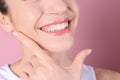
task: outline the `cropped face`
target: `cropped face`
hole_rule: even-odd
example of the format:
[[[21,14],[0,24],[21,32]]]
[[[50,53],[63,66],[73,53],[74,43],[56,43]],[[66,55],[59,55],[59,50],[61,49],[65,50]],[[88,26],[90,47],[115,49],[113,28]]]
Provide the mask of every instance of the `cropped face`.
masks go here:
[[[50,52],[54,53],[58,53],[65,52],[70,49],[73,43],[73,39],[76,28],[78,23],[79,13],[78,5],[76,0],[6,0],[9,9],[8,14],[10,21],[12,25],[9,27],[13,27],[13,31],[19,31],[23,33],[27,36],[33,40],[38,44],[40,45],[45,49]]]

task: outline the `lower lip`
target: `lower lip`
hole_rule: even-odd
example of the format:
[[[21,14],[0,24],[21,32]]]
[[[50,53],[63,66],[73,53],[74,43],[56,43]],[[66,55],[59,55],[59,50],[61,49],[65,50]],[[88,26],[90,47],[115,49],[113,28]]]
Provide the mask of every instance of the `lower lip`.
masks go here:
[[[63,35],[70,32],[70,27],[67,27],[66,29],[54,32],[49,32],[43,31],[49,34],[54,36],[58,36]]]

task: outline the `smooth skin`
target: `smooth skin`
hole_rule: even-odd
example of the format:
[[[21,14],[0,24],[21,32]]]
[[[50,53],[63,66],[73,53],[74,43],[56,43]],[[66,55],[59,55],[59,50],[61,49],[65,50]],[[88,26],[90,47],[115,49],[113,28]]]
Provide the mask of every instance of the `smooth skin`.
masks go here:
[[[4,15],[0,13],[0,24],[5,31],[13,33],[15,36],[22,44],[24,52],[22,59],[21,59],[15,63],[10,66],[12,70],[17,76],[21,78],[21,80],[81,80],[81,76],[80,75],[83,62],[87,55],[91,53],[91,49],[87,49],[80,52],[73,61],[71,60],[67,54],[67,52],[71,47],[73,45],[74,39],[74,34],[76,30],[78,24],[79,18],[79,10],[78,5],[76,0],[26,0],[6,0],[7,4],[8,4],[9,10],[7,15]],[[71,31],[68,33],[64,35],[58,36],[53,36],[44,32],[39,30],[40,27],[60,19],[64,19],[65,18],[69,18],[71,21]],[[97,80],[120,80],[120,74],[116,72],[108,70],[100,69],[95,69]]]
[[[22,44],[26,46],[27,48],[28,46],[29,51],[33,52],[34,53],[35,53],[25,65],[26,67],[24,69],[24,73],[23,71],[20,75],[21,80],[25,80],[23,79],[30,80],[39,80],[37,79],[42,80],[80,80],[81,76],[80,77],[81,73],[82,67],[83,62],[87,55],[88,56],[91,52],[91,50],[89,49],[84,50],[79,53],[71,65],[63,66],[62,66],[54,61],[51,57],[36,44],[31,40],[22,34],[21,33],[17,34],[16,32],[12,33],[21,41],[22,41]]]

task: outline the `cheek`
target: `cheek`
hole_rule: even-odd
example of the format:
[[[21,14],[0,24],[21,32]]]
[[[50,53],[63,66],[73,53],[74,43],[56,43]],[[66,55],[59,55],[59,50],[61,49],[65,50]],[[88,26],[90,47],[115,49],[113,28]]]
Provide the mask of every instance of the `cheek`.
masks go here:
[[[73,39],[73,35],[72,37],[71,35],[59,38],[58,36],[58,38],[54,38],[49,36],[43,36],[44,34],[42,36],[42,34],[38,36],[36,36],[38,44],[40,45],[45,49],[50,52],[54,52],[52,53],[56,52],[54,53],[62,52],[66,52],[67,51],[72,47],[74,38]]]
[[[68,1],[67,2],[72,13],[73,16],[74,14],[73,18],[73,22],[74,30],[75,32],[77,27],[78,26],[79,16],[79,6],[76,0],[72,0],[70,1],[66,0]],[[74,32],[73,31],[73,33],[74,33]]]
[[[17,7],[19,8],[15,8],[20,10],[16,11],[13,10],[11,11],[12,17],[11,16],[13,25],[15,28],[15,30],[20,31],[27,34],[28,36],[31,32],[32,34],[36,32],[34,32],[35,30],[35,26],[37,22],[37,19],[38,21],[39,17],[41,14],[39,11],[39,10],[31,8],[27,8],[23,7],[25,8],[21,7]]]

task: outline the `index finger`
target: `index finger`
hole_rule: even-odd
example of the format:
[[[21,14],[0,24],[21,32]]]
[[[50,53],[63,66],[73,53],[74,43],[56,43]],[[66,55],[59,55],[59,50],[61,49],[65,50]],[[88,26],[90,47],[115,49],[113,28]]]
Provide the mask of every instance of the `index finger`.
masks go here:
[[[43,50],[41,46],[39,45],[33,40],[23,33],[21,32],[13,32],[13,35],[17,37],[21,42],[22,44],[28,48],[30,49],[28,50],[30,50],[39,58],[43,60],[47,59],[51,60],[50,56],[47,54],[47,51]]]

